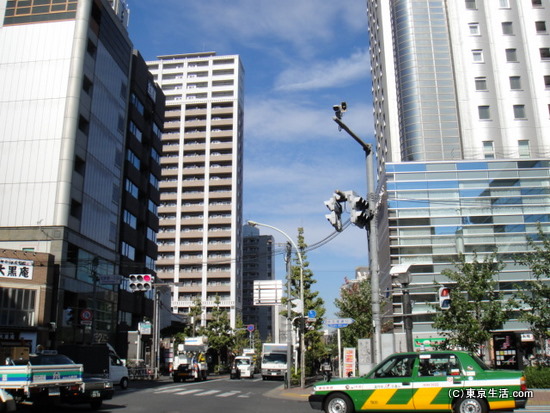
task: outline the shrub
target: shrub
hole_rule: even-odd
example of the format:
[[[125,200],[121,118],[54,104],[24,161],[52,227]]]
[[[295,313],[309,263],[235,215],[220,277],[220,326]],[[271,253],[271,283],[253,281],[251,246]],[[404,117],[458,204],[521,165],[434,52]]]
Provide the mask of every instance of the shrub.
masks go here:
[[[528,389],[539,388],[550,388],[550,367],[530,366],[525,368],[525,375]]]

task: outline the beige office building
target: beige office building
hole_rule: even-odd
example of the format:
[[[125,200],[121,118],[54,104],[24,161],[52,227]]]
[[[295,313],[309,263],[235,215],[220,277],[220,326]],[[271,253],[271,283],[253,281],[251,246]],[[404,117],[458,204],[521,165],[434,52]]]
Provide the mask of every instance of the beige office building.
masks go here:
[[[200,300],[203,311],[201,324],[206,325],[219,297],[219,307],[228,310],[232,327],[242,308],[241,230],[242,222],[243,93],[244,72],[239,55],[218,56],[213,52],[162,56],[147,64],[166,95],[166,110],[163,136],[162,179],[160,184],[161,202],[159,209],[160,229],[157,240],[159,251],[157,273],[161,279],[172,284],[172,311],[184,315]]]

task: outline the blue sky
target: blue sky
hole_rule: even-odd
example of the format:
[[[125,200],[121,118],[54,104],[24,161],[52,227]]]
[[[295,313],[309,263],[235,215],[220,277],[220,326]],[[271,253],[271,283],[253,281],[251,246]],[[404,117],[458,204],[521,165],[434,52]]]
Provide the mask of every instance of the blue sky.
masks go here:
[[[257,221],[277,227],[296,240],[298,227],[303,227],[306,244],[313,245],[332,233],[333,229],[325,217],[328,211],[324,204],[336,189],[353,190],[364,197],[366,191],[365,156],[360,146],[344,132],[340,132],[333,120],[333,105],[346,101],[349,107],[343,119],[353,131],[369,143],[373,143],[371,90],[366,7],[365,0],[354,0],[335,2],[315,0],[128,0],[130,11],[130,38],[146,60],[153,60],[160,55],[213,51],[220,55],[241,55],[245,71],[244,219]],[[351,226],[328,243],[307,253],[307,259],[317,281],[314,287],[325,301],[328,317],[333,317],[336,310],[334,303],[345,277],[354,279],[355,267],[368,265],[366,230]],[[282,254],[276,257],[276,278],[284,279],[285,266]],[[273,234],[277,243],[285,244],[286,240],[281,234],[262,227],[261,234]]]

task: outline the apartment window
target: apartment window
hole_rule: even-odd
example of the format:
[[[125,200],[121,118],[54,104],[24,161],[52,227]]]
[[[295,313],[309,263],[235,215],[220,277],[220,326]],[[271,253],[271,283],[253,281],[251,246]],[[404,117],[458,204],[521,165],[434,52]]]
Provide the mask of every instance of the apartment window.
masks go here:
[[[509,0],[499,0],[499,4],[500,8],[510,8]]]
[[[472,50],[472,55],[474,64],[475,63],[483,63],[483,51],[478,49],[476,50]]]
[[[542,6],[542,0],[532,0],[532,5],[535,6]]]
[[[507,35],[513,35],[513,27],[512,22],[503,22],[501,23],[502,27],[502,34]]]
[[[525,105],[514,105],[513,107],[514,115],[514,119],[524,119],[526,118],[525,109]]]
[[[475,80],[475,86],[477,91],[482,91],[487,90],[487,82],[486,77],[476,77]]]
[[[136,229],[137,227],[137,217],[128,211],[126,210],[124,210],[123,217],[124,222],[130,226],[131,228]]]
[[[510,89],[513,90],[521,90],[521,80],[520,76],[511,76],[509,77],[510,85]]]
[[[122,242],[121,247],[121,254],[125,256],[132,260],[136,259],[135,258],[135,248],[125,242]]]
[[[476,4],[476,0],[465,0],[465,3],[466,9],[472,10],[476,10],[477,8]]]
[[[138,188],[133,182],[128,179],[126,179],[125,184],[125,190],[135,198],[138,199],[139,192]]]
[[[517,51],[514,47],[514,49],[506,49],[506,61],[509,62],[517,62]]]
[[[540,48],[539,51],[540,51],[540,55],[542,60],[550,60],[550,48]]]
[[[550,88],[550,76],[545,74],[544,79],[545,88]]]
[[[490,107],[488,106],[478,106],[478,111],[479,119],[482,120],[486,120],[490,119]]]
[[[547,32],[546,23],[545,21],[537,21],[536,23],[535,21],[536,31],[538,33],[545,33]]]
[[[494,159],[495,157],[494,149],[494,145],[493,141],[484,141],[483,144],[483,154],[485,159]]]
[[[142,140],[142,133],[141,131],[133,121],[131,121],[129,125],[129,130],[137,139],[137,140],[141,142]]]
[[[522,158],[529,158],[530,156],[529,140],[519,140],[518,143],[518,149],[519,157]]]
[[[470,35],[478,35],[480,34],[480,30],[479,23],[469,23],[469,29]]]

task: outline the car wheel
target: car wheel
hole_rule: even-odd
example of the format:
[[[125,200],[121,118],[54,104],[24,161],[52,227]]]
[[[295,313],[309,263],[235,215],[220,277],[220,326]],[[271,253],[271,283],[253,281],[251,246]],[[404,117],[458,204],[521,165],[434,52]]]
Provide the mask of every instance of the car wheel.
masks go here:
[[[127,390],[129,382],[127,377],[125,377],[121,379],[120,384],[121,389],[125,390],[126,388]]]
[[[347,395],[340,393],[335,393],[330,395],[327,399],[325,403],[324,411],[327,413],[354,413],[354,408],[353,404],[351,400]]]
[[[488,411],[487,405],[484,400],[480,399],[472,398],[465,398],[458,400],[455,404],[454,409],[454,413],[487,413]]]
[[[91,408],[94,410],[99,410],[101,408],[102,404],[102,399],[98,399],[96,400],[92,400],[90,403]]]

